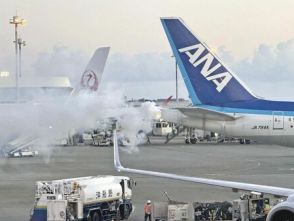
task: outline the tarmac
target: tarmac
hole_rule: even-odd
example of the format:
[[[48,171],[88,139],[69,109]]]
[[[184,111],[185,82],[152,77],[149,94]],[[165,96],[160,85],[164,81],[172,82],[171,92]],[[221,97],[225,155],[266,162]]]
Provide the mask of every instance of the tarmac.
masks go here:
[[[183,138],[178,138],[171,143],[164,145],[164,141],[156,140],[154,144],[139,146],[137,152],[128,153],[121,150],[121,160],[124,166],[135,168],[202,177],[269,185],[294,188],[294,148],[283,147],[274,145],[252,144],[248,145],[232,144],[198,144],[190,145],[184,144]],[[42,151],[40,157],[11,159],[0,158],[0,221],[22,221],[29,220],[31,209],[34,203],[35,180],[47,180],[106,174],[113,175],[129,175],[122,173],[117,173],[113,166],[113,147],[75,146],[51,147]],[[229,189],[166,179],[132,174],[128,174],[134,178],[137,184],[133,192],[133,202],[136,209],[128,220],[133,221],[143,220],[143,204],[149,199],[153,201],[167,201],[162,192],[166,191],[172,199],[185,202],[210,202],[237,199],[241,193],[234,193]]]

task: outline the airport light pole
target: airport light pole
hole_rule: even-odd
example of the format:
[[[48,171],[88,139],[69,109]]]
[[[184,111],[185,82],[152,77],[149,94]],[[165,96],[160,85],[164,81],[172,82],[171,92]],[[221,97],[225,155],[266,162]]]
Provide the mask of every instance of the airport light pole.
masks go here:
[[[20,79],[22,75],[21,68],[22,64],[21,66],[22,63],[21,56],[21,50],[22,46],[26,46],[26,42],[24,41],[20,38],[18,38],[19,53],[19,70],[18,75]]]
[[[16,14],[11,20],[10,18],[10,24],[14,25],[15,29],[15,40],[13,42],[15,45],[15,64],[15,74],[16,80],[15,78],[16,90],[16,102],[18,102],[19,92],[19,81],[18,83],[19,77],[19,63],[18,58],[19,60],[18,53],[18,26],[20,25],[24,25],[26,22],[26,20],[18,17]]]
[[[175,68],[176,82],[176,101],[178,104],[178,70],[177,66],[178,68],[176,57],[175,60]],[[175,57],[173,54],[171,57]]]

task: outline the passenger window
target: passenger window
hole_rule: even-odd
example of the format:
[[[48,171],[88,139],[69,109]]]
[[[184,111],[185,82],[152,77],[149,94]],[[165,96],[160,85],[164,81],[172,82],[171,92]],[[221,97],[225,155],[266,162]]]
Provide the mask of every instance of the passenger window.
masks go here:
[[[104,189],[102,192],[102,197],[105,198],[106,198],[106,191]]]
[[[108,197],[112,197],[113,196],[113,192],[112,189],[109,189],[108,192]]]

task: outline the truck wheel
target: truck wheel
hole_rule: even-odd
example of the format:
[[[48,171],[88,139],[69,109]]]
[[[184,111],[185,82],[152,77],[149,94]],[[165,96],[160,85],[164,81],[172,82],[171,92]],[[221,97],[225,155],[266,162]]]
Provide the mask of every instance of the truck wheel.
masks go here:
[[[93,214],[92,221],[100,221],[100,218],[98,213],[96,212]]]
[[[196,138],[192,138],[190,139],[192,144],[196,144],[197,140]]]
[[[115,221],[117,221],[121,220],[121,215],[119,207],[117,210]]]
[[[127,219],[130,215],[131,212],[130,207],[131,206],[127,205],[126,204],[124,214],[124,218]]]

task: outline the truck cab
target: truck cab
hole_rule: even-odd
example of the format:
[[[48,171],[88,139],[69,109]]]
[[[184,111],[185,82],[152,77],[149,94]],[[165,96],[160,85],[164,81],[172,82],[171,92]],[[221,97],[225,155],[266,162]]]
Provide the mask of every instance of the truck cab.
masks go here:
[[[152,134],[156,136],[165,136],[169,134],[172,134],[173,129],[169,124],[167,121],[159,120],[161,121],[157,121],[153,123],[152,130]]]
[[[270,208],[270,199],[266,197],[262,196],[264,195],[260,193],[252,193],[248,194],[244,194],[238,199],[233,201],[233,221],[242,220],[261,221],[265,221]]]
[[[132,192],[133,187],[137,184],[136,183],[132,178],[128,178],[124,177],[126,178],[122,178],[120,184],[122,187],[122,197],[123,203],[119,205],[120,214],[122,219],[127,218],[128,218],[131,213],[133,210],[131,202]]]

